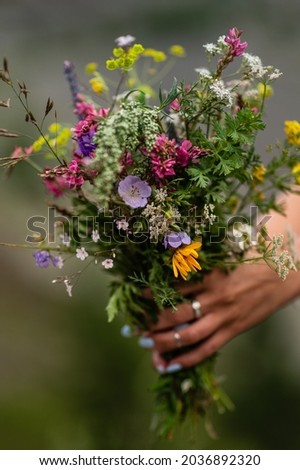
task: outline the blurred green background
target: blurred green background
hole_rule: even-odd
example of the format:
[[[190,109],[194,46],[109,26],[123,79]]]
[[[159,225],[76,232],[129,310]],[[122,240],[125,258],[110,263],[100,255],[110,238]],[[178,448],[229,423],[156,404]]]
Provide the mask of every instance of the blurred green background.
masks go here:
[[[263,325],[238,338],[224,348],[219,359],[219,373],[225,379],[224,386],[237,406],[235,411],[214,419],[220,439],[212,440],[205,434],[202,423],[194,423],[192,429],[182,428],[172,442],[158,440],[149,429],[152,410],[152,396],[148,389],[155,378],[147,352],[140,350],[135,341],[120,337],[121,318],[109,325],[104,313],[109,279],[95,266],[83,274],[72,299],[68,298],[62,286],[50,284],[56,271],[35,268],[31,251],[0,247],[0,449],[300,449],[299,303],[276,314]],[[71,123],[73,119],[68,87],[63,76],[63,61],[67,58],[76,64],[78,73],[83,79],[83,66],[90,61],[103,62],[109,56],[116,36],[132,33],[144,46],[164,49],[177,42],[187,48],[188,56],[174,71],[178,79],[194,79],[194,67],[206,66],[202,43],[213,42],[232,25],[244,30],[244,38],[249,44],[249,52],[260,55],[265,65],[271,64],[280,68],[285,74],[275,85],[275,95],[267,107],[267,128],[259,140],[260,147],[283,137],[283,120],[299,118],[300,36],[299,27],[300,5],[297,0],[227,0],[151,0],[142,2],[137,0],[86,0],[82,2],[67,0],[0,0],[0,55],[8,57],[12,74],[16,79],[24,80],[31,91],[32,110],[41,113],[49,96],[54,99],[59,120]],[[6,179],[1,171],[0,200],[0,241],[22,243],[27,235],[26,222],[31,215],[45,215],[45,191],[33,171],[25,165],[19,167],[12,178]],[[15,101],[12,109],[0,109],[0,126],[35,137],[34,129],[24,122],[18,105]],[[7,155],[14,142],[0,141],[0,156]],[[0,100],[6,99],[11,91],[0,82]]]

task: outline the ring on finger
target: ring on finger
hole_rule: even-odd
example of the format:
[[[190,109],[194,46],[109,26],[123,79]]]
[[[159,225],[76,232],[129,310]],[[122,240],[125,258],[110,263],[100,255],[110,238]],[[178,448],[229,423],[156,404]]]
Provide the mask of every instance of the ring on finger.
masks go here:
[[[202,315],[202,307],[200,301],[196,300],[198,299],[193,299],[191,303],[192,309],[194,313],[195,319],[200,319]]]
[[[174,333],[174,339],[176,347],[179,348],[182,346],[182,338],[179,332],[177,331],[175,332]]]

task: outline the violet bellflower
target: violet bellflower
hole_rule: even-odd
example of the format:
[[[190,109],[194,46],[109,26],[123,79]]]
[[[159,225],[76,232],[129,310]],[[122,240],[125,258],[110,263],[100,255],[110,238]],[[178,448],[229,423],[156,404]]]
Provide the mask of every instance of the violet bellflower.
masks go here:
[[[145,207],[147,203],[147,199],[151,194],[151,190],[150,186],[146,182],[142,180],[137,176],[129,175],[120,182],[118,188],[118,192],[120,196],[128,206],[132,208]]]
[[[185,232],[176,232],[172,231],[167,234],[164,238],[164,246],[166,250],[169,246],[173,248],[177,248],[183,244],[188,245],[191,243],[191,239],[187,233]]]

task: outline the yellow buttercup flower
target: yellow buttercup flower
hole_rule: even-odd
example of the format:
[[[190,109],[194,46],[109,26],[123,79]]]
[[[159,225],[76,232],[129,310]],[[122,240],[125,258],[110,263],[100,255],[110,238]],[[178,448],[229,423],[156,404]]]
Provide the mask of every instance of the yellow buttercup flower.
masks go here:
[[[45,137],[41,136],[36,140],[33,142],[32,147],[32,151],[35,153],[40,151],[45,144],[45,138],[48,139],[49,137],[47,134]]]
[[[62,126],[60,126],[62,125],[56,122],[55,122],[51,124],[50,124],[48,128],[49,132],[53,134],[55,134],[59,131],[60,131]]]
[[[189,272],[194,271],[200,270],[202,269],[200,265],[195,258],[198,258],[197,250],[201,249],[202,243],[200,242],[192,242],[192,243],[176,249],[172,257],[172,263],[174,275],[177,279],[179,273],[183,279],[186,280]]]
[[[143,45],[139,44],[135,44],[129,48],[118,47],[113,49],[113,54],[115,59],[111,58],[106,61],[106,68],[109,70],[114,70],[118,68],[124,71],[129,70],[135,63],[139,57],[144,51]]]
[[[92,74],[97,70],[98,66],[98,64],[94,62],[93,62],[86,64],[85,69],[85,73],[88,74]]]
[[[262,164],[261,164],[254,167],[252,172],[253,178],[257,182],[261,182],[264,180],[266,172],[267,171],[265,166]]]
[[[169,50],[170,54],[174,55],[178,57],[184,57],[186,54],[186,52],[183,46],[179,45],[172,45]]]
[[[90,78],[89,82],[93,91],[98,94],[102,94],[105,90],[105,84],[100,80],[96,77],[95,77],[91,79]]]
[[[297,163],[297,164],[293,166],[292,171],[292,172],[295,177],[296,183],[299,184],[300,184],[300,163]]]
[[[167,58],[166,54],[162,51],[157,50],[152,48],[148,48],[144,50],[143,55],[143,56],[148,57],[152,57],[155,62],[161,62],[166,60]]]
[[[70,129],[66,127],[61,130],[56,139],[56,142],[57,146],[62,146],[66,144],[71,138],[72,137],[72,133]]]
[[[300,145],[300,124],[298,121],[294,120],[292,121],[285,121],[284,124],[285,126],[284,131],[287,137],[288,142],[292,145]]]
[[[260,96],[263,96],[267,98],[271,97],[273,94],[273,88],[269,85],[263,83],[259,83],[257,87],[258,92]]]

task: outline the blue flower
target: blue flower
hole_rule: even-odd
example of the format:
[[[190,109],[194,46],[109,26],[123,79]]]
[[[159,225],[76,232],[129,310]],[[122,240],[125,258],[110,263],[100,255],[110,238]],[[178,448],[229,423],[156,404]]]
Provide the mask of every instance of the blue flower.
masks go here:
[[[137,176],[129,175],[119,183],[118,190],[120,196],[128,206],[133,207],[131,208],[145,207],[147,203],[147,199],[151,194],[151,188],[146,182],[142,180]]]
[[[53,266],[57,266],[58,265],[60,261],[59,257],[52,256],[49,252],[45,250],[40,250],[42,251],[36,251],[34,254],[35,262],[36,266],[43,268],[45,268],[49,267],[49,266],[52,261]]]
[[[96,144],[92,142],[93,137],[93,133],[88,133],[90,134],[80,136],[77,140],[78,144],[80,150],[83,155],[84,156],[88,157],[93,153],[96,148]]]
[[[170,246],[173,248],[177,248],[181,245],[183,244],[188,245],[191,243],[191,239],[187,233],[185,232],[176,232],[172,231],[167,234],[164,238],[164,246],[167,250],[168,246]]]

